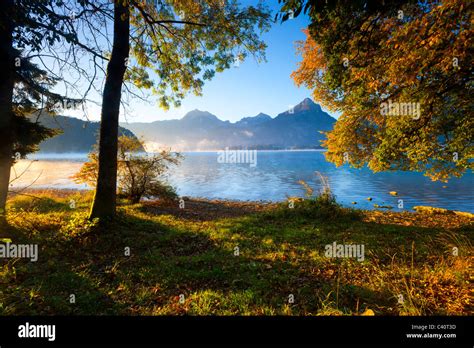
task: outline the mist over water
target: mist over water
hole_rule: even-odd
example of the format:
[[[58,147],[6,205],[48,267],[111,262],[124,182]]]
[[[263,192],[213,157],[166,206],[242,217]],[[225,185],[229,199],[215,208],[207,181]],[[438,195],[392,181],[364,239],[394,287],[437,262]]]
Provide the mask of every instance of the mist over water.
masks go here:
[[[257,164],[254,168],[247,163],[218,163],[218,152],[183,152],[185,157],[180,166],[172,167],[167,177],[169,182],[177,188],[179,194],[183,196],[240,200],[252,200],[279,201],[284,200],[289,196],[304,196],[304,191],[298,180],[304,180],[318,192],[321,187],[315,170],[328,177],[331,188],[339,202],[346,206],[355,206],[351,203],[357,201],[356,208],[373,209],[375,204],[393,206],[393,211],[406,210],[418,205],[426,205],[462,211],[474,212],[474,175],[470,172],[460,179],[452,179],[447,183],[434,182],[420,173],[404,172],[373,173],[368,169],[356,169],[345,166],[337,168],[332,164],[327,162],[322,151],[257,151]],[[87,161],[87,154],[36,154],[30,158],[38,160],[32,163],[30,159],[19,161],[14,168],[19,176],[30,165],[24,174],[12,183],[14,190],[31,184],[31,188],[87,189],[87,186],[74,183],[70,177],[79,170],[83,162]],[[398,209],[399,199],[403,200],[403,209]],[[398,191],[398,196],[390,196],[389,191]],[[16,177],[12,169],[12,178]],[[373,201],[367,201],[368,196]]]
[[[70,177],[79,171],[82,165],[87,159],[87,154],[80,155],[76,154],[72,155],[68,154],[39,154],[27,159],[18,161],[11,170],[10,187],[14,191],[25,187],[42,189],[45,188],[68,189],[88,189],[88,186],[84,184],[76,184]]]

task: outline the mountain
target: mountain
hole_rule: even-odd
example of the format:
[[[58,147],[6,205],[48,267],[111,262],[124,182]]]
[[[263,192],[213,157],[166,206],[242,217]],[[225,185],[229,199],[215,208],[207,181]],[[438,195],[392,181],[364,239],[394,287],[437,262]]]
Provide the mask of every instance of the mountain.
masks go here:
[[[258,115],[251,117],[246,117],[235,123],[236,126],[242,127],[255,126],[260,124],[266,121],[268,121],[272,119],[269,115],[263,113],[259,113]]]
[[[46,140],[40,144],[40,152],[47,153],[89,153],[97,142],[99,132],[100,124],[99,122],[90,122],[71,117],[61,116],[51,116],[43,114],[39,118],[39,122],[43,125],[49,128],[59,129],[62,133],[52,138]],[[136,136],[129,130],[120,126],[119,134],[134,137]],[[36,120],[36,116],[32,116],[32,120]]]
[[[218,124],[223,121],[220,120],[214,115],[206,111],[201,111],[197,109],[194,110],[189,112],[181,119],[184,123],[195,126],[202,126],[206,127],[212,126]]]
[[[189,150],[216,150],[226,148],[287,149],[320,148],[320,142],[325,136],[319,132],[332,130],[334,124],[336,120],[322,110],[320,106],[315,103],[311,99],[307,98],[292,109],[284,111],[274,118],[262,113],[252,117],[246,117],[235,123],[220,120],[217,116],[205,111],[194,110],[186,114],[183,118],[176,120],[157,121],[150,123],[122,123],[121,126],[130,130],[138,136],[143,138],[151,147],[170,147],[174,150],[184,151]]]

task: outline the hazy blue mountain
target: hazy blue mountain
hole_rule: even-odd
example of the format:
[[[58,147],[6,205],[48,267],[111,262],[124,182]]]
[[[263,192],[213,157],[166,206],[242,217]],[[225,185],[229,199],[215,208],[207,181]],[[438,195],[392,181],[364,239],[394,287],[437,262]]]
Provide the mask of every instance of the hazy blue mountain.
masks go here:
[[[258,115],[251,117],[246,117],[235,123],[236,126],[242,127],[255,126],[264,122],[268,121],[272,119],[269,115],[263,113],[259,113]]]
[[[83,153],[90,152],[97,141],[99,133],[100,123],[98,122],[91,122],[85,121],[75,118],[63,116],[57,116],[53,117],[48,115],[43,115],[39,118],[39,122],[43,125],[49,128],[60,129],[62,133],[52,138],[46,140],[40,144],[40,152],[47,153]],[[119,132],[120,135],[135,136],[130,130],[120,127]]]
[[[176,120],[157,121],[150,123],[122,123],[121,125],[150,143],[154,143],[157,147],[167,146],[177,150],[213,150],[222,149],[226,147],[235,148],[282,149],[315,148],[320,148],[320,140],[324,140],[324,135],[319,131],[328,131],[332,129],[336,120],[321,109],[319,105],[315,104],[311,99],[307,98],[290,110],[281,113],[274,118],[262,113],[252,117],[246,117],[235,123],[220,120],[217,116],[205,111],[194,110],[186,114],[183,118]]]
[[[200,127],[210,127],[221,124],[223,121],[219,120],[216,116],[206,111],[201,111],[196,109],[189,112],[181,119],[183,125],[184,124],[195,127],[195,126]]]

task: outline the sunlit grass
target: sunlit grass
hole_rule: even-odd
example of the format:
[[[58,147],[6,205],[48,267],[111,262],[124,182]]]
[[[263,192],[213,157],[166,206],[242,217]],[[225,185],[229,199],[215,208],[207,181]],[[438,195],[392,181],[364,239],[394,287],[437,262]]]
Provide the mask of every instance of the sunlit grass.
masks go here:
[[[291,210],[286,203],[266,207],[254,212],[231,216],[215,214],[223,203],[218,203],[211,209],[194,207],[182,212],[176,207],[153,204],[120,205],[118,221],[101,226],[86,219],[92,196],[90,192],[59,194],[50,191],[27,196],[13,197],[9,202],[9,225],[0,236],[11,238],[14,243],[38,243],[40,251],[37,263],[18,259],[1,260],[0,277],[0,315],[42,314],[203,315],[360,315],[369,309],[377,315],[468,315],[472,305],[469,290],[469,270],[472,265],[472,217],[453,214],[368,212],[352,210],[309,200],[300,202]],[[324,254],[324,245],[334,242],[365,245],[365,260],[327,258]],[[76,304],[69,303],[71,293],[76,296]],[[124,254],[129,247],[130,257]],[[291,294],[295,302],[288,302]],[[452,253],[457,248],[457,257]]]

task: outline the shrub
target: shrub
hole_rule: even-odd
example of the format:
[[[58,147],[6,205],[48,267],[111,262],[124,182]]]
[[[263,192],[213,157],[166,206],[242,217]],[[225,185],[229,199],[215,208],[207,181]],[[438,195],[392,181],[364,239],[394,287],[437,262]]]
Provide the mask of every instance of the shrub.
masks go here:
[[[63,224],[61,228],[61,232],[65,235],[74,236],[82,235],[82,234],[90,232],[98,223],[98,218],[90,220],[87,212],[78,212],[73,214],[67,223]]]
[[[321,188],[316,196],[314,194],[314,189],[304,181],[300,179],[299,183],[305,190],[306,199],[296,205],[295,207],[297,211],[307,216],[326,219],[336,218],[340,218],[344,216],[347,216],[352,219],[358,217],[351,210],[342,208],[336,201],[336,197],[332,192],[327,177],[323,176],[320,172],[315,172],[321,183]]]
[[[168,170],[170,165],[178,165],[183,155],[177,153],[173,153],[168,150],[164,150],[156,154],[150,154],[143,151],[144,145],[143,141],[133,137],[122,136],[119,138],[118,151],[118,178],[117,189],[119,197],[128,199],[133,203],[138,203],[142,197],[158,197],[165,200],[175,199],[177,195],[174,188],[163,181],[162,176]],[[84,164],[79,172],[72,177],[78,183],[85,183],[92,187],[95,187],[98,175],[98,154],[96,149],[88,155],[89,161]]]

